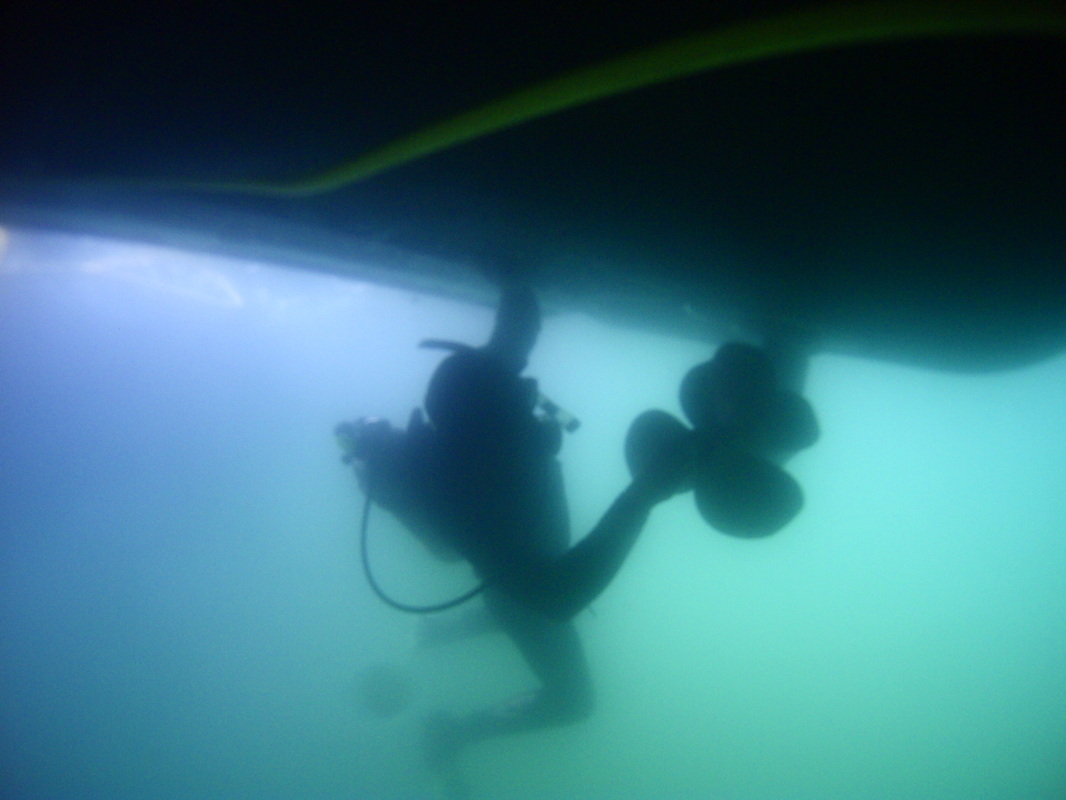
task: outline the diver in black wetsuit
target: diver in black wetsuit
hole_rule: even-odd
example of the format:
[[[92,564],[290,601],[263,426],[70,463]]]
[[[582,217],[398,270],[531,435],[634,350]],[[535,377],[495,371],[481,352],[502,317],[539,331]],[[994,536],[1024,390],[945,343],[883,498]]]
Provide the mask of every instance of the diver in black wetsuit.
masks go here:
[[[459,717],[441,713],[426,722],[427,756],[453,796],[466,794],[455,761],[465,746],[496,735],[570,723],[589,715],[593,705],[591,681],[578,634],[570,619],[599,595],[618,572],[654,506],[682,490],[694,488],[696,505],[706,522],[726,534],[751,538],[769,535],[783,528],[803,507],[800,485],[779,466],[818,439],[818,424],[808,403],[797,393],[806,362],[802,356],[732,341],[721,346],[712,359],[691,369],[681,384],[680,401],[692,430],[662,410],[645,412],[634,421],[626,440],[626,457],[633,479],[586,537],[571,547],[568,512],[557,455],[563,438],[558,420],[536,412],[539,396],[535,380],[521,376],[540,329],[540,309],[530,287],[510,284],[504,287],[492,338],[480,348],[444,342],[425,342],[451,351],[432,376],[425,398],[428,423],[416,409],[404,433],[382,423],[340,425],[359,441],[346,460],[356,460],[361,483],[370,498],[389,510],[437,556],[467,559],[484,583],[484,616],[467,633],[492,625],[509,635],[541,683],[540,689],[505,706]]]
[[[598,596],[616,575],[655,505],[683,489],[690,469],[690,448],[658,449],[585,538],[571,547],[568,512],[557,454],[563,438],[557,422],[534,414],[538,393],[535,381],[520,376],[540,330],[540,309],[530,287],[512,286],[504,288],[491,341],[479,348],[457,345],[432,376],[425,400],[428,424],[416,410],[405,433],[387,432],[361,465],[362,479],[373,500],[389,510],[438,555],[452,551],[468,561],[485,584],[484,601],[492,620],[511,638],[542,685],[539,690],[505,706],[462,717],[439,715],[427,722],[426,741],[430,764],[450,784],[453,796],[463,794],[454,761],[465,746],[495,735],[569,723],[586,717],[593,708],[593,692],[584,653],[571,618]]]

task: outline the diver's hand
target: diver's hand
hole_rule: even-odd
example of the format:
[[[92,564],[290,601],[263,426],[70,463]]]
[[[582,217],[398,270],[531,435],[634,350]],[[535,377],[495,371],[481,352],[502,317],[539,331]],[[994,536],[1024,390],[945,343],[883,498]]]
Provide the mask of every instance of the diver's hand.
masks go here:
[[[653,506],[687,490],[692,488],[694,468],[693,448],[686,443],[686,446],[663,450],[658,455],[654,468],[646,470],[634,476],[630,486],[631,491]]]
[[[668,413],[658,410],[651,410],[639,415],[632,424],[626,438],[625,453],[627,464],[633,477],[632,490],[652,504],[661,502],[691,487],[694,468],[695,439],[692,431]]]
[[[647,473],[634,477],[630,485],[631,491],[652,506],[669,499],[677,494],[692,488],[693,460],[690,451],[678,451],[671,454],[669,462],[664,462],[659,471]]]
[[[372,491],[375,500],[386,507],[404,491],[407,456],[407,436],[385,420],[373,418],[363,418],[352,422],[345,422],[336,426],[334,433],[342,452],[342,463],[353,467],[359,487],[366,494]]]

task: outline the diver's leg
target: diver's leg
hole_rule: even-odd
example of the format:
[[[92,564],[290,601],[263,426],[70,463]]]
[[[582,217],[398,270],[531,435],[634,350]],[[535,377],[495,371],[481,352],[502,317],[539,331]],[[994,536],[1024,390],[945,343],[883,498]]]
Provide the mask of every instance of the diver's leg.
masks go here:
[[[509,705],[506,720],[497,720],[492,724],[502,733],[571,723],[587,717],[593,709],[593,689],[587,662],[579,635],[573,622],[552,620],[505,595],[486,589],[486,604],[503,630],[508,634],[541,684],[541,688],[524,702]]]
[[[501,630],[498,621],[485,605],[479,604],[473,607],[457,613],[442,615],[427,615],[419,618],[418,625],[417,644],[421,647],[430,647],[439,646],[490,633],[497,633]]]
[[[572,723],[587,717],[593,710],[593,691],[588,667],[578,633],[572,622],[552,620],[497,592],[487,589],[485,593],[487,605],[505,632],[510,636],[541,683],[540,689],[491,709],[460,717],[440,714],[427,721],[426,734],[427,755],[431,767],[443,777],[453,781],[457,779],[456,760],[465,747],[491,737]]]

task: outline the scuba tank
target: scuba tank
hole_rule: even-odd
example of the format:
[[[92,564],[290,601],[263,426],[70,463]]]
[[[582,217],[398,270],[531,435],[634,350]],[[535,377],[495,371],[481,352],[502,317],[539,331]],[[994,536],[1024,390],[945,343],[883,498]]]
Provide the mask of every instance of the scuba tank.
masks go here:
[[[342,452],[342,462],[349,465],[359,462],[371,463],[379,459],[386,461],[399,455],[401,448],[416,446],[418,437],[427,433],[429,427],[422,419],[420,411],[416,409],[407,430],[401,432],[382,419],[366,418],[337,425],[333,433]],[[414,605],[396,600],[381,587],[371,567],[369,555],[369,528],[370,512],[378,487],[374,487],[373,468],[367,472],[366,493],[360,528],[360,547],[362,564],[367,581],[377,596],[389,606],[405,612],[422,614],[443,611],[461,605],[479,594],[486,587],[483,582],[449,600],[429,605]],[[537,450],[552,456],[560,450],[563,432],[575,432],[580,426],[580,421],[537,390],[533,379],[520,379],[520,389],[530,389],[532,415],[537,423]],[[477,349],[465,344],[442,340],[424,340],[420,347],[446,350],[456,353],[475,353]],[[431,384],[426,404],[432,420],[434,402],[431,398],[436,380],[440,372],[439,368]]]

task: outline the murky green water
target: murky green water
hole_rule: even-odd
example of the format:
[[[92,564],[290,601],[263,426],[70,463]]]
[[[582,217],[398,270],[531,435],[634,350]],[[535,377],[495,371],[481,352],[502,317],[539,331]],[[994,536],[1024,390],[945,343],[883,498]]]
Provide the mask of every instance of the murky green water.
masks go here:
[[[420,719],[436,709],[467,710],[533,687],[532,677],[504,638],[420,648],[418,621],[381,606],[363,582],[356,543],[360,497],[330,435],[335,422],[373,413],[402,424],[441,355],[415,347],[428,336],[481,342],[491,327],[491,311],[298,272],[79,240],[14,236],[0,278],[0,795],[24,798],[405,798],[438,796],[418,748]],[[707,529],[686,496],[659,507],[621,576],[579,621],[597,686],[598,710],[591,720],[570,728],[483,744],[463,759],[475,796],[490,798],[1058,798],[1066,792],[1066,357],[1013,373],[961,377],[827,355],[813,359],[808,391],[824,425],[822,442],[791,463],[807,492],[807,509],[787,530],[766,541],[736,541]],[[549,318],[531,366],[543,389],[585,423],[563,448],[575,532],[586,532],[627,480],[620,447],[630,419],[649,406],[677,412],[676,384],[712,347],[610,328],[580,317]],[[432,601],[467,587],[470,573],[429,560],[383,513],[374,519],[374,553],[382,581],[406,599]],[[367,702],[369,672],[398,678],[394,705]]]

